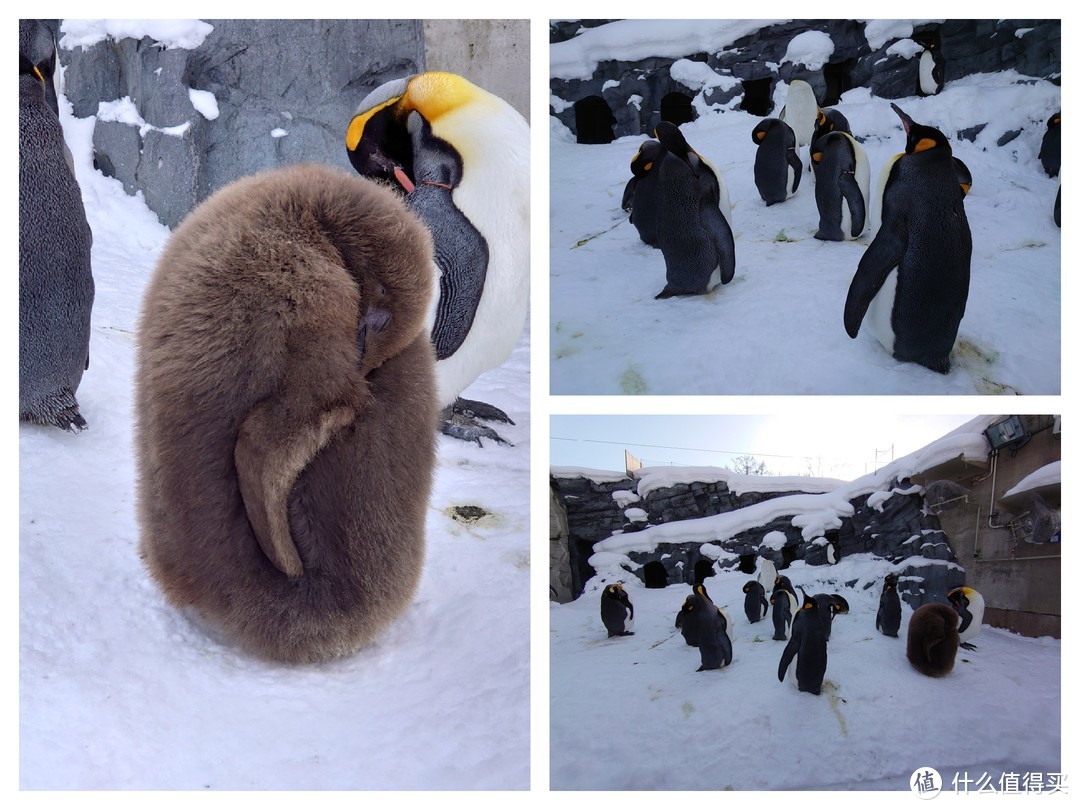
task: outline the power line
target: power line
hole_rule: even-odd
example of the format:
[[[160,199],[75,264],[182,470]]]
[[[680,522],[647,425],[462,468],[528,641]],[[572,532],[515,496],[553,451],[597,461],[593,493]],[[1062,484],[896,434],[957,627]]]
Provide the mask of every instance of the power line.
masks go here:
[[[724,454],[736,456],[741,455],[751,455],[755,457],[762,457],[805,460],[809,458],[847,463],[858,463],[839,457],[830,457],[813,454],[809,455],[792,455],[761,453],[750,451],[737,451],[717,450],[706,448],[692,448],[672,446],[644,444],[635,442],[625,442],[580,438],[574,438],[551,436],[552,440],[595,443],[613,445],[624,447],[632,447],[674,450],[688,452],[702,452]]]

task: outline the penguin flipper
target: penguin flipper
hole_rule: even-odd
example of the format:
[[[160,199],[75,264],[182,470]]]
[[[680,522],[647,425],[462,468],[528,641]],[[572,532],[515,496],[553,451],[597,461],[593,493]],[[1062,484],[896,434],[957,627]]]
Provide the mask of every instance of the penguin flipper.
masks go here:
[[[735,270],[735,248],[733,235],[729,226],[721,211],[715,204],[703,206],[701,213],[701,221],[708,231],[715,247],[718,258],[718,266],[721,272],[720,279],[722,284],[727,284],[733,279]]]
[[[630,214],[631,223],[633,221],[632,214],[634,192],[639,178],[635,176],[630,178],[625,187],[621,202],[621,209]]]
[[[725,666],[730,665],[733,655],[731,641],[725,629],[718,627],[717,632],[717,641],[720,651],[720,655]]]
[[[789,148],[787,151],[787,162],[794,172],[794,177],[791,190],[792,194],[796,193],[801,181],[802,163],[796,148]]]
[[[903,254],[903,242],[888,229],[883,229],[876,235],[864,254],[852,279],[845,304],[844,315],[844,323],[846,331],[851,338],[857,337],[861,323],[871,302],[884,284],[889,274],[898,265]]]
[[[865,201],[853,171],[841,173],[839,185],[842,195],[847,202],[851,220],[851,237],[856,237],[861,234],[865,226],[866,216]]]
[[[783,652],[779,663],[778,672],[778,678],[780,682],[783,682],[788,668],[795,656],[797,651],[797,647],[794,636],[789,640]]]
[[[295,577],[303,574],[303,565],[290,530],[288,516],[288,496],[298,476],[314,456],[329,442],[336,431],[352,422],[355,417],[354,410],[346,406],[338,406],[321,412],[305,423],[298,424],[278,400],[269,400],[258,404],[244,419],[239,428],[234,458],[240,492],[251,527],[262,550],[272,564],[288,576]]]
[[[460,182],[463,170],[460,157],[442,140],[435,138],[427,121],[417,111],[409,113],[408,128],[413,144],[413,166],[415,186],[405,197],[406,206],[424,222],[432,236],[435,261],[440,271],[438,297],[432,334],[437,361],[452,356],[462,345],[469,333],[484,289],[489,259],[488,243],[474,225],[454,203],[453,190]]]

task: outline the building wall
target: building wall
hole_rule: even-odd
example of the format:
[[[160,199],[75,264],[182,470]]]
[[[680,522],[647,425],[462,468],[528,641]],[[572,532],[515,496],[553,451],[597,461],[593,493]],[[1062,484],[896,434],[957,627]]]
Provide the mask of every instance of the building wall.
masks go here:
[[[505,100],[529,120],[530,52],[529,19],[493,20],[424,20],[425,56],[426,69],[457,73]]]
[[[966,584],[982,594],[987,606],[986,623],[1030,635],[1051,635],[1060,639],[1061,593],[1060,543],[1029,543],[1015,539],[1005,524],[1016,517],[1000,506],[998,499],[1028,474],[1061,458],[1060,434],[1052,434],[1052,417],[1024,417],[1028,432],[1039,430],[1027,444],[1013,453],[1005,449],[997,456],[996,473],[958,482],[971,490],[967,503],[938,515],[958,561],[966,570]],[[991,505],[998,515],[991,523]]]

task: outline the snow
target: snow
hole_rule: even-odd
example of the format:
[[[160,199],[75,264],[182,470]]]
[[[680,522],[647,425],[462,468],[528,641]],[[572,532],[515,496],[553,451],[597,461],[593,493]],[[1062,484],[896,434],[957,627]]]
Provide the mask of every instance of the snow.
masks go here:
[[[633,576],[624,585],[635,610],[634,636],[607,638],[599,613],[600,576],[588,582],[583,596],[568,605],[550,604],[551,706],[551,786],[553,790],[907,790],[913,772],[932,766],[943,776],[945,792],[964,791],[963,778],[1061,774],[1061,642],[1051,638],[1027,638],[984,625],[973,651],[960,650],[952,673],[938,680],[918,674],[905,659],[907,625],[912,609],[902,602],[902,623],[898,640],[881,635],[874,626],[882,578],[893,570],[889,562],[867,555],[851,555],[834,566],[810,567],[799,561],[782,572],[808,593],[838,593],[849,602],[850,612],[833,619],[823,693],[818,696],[796,690],[794,661],[781,684],[776,673],[785,642],[772,640],[771,616],[752,626],[744,616],[742,587],[752,576],[724,571],[705,581],[709,595],[731,618],[734,657],[730,667],[698,673],[699,651],[686,645],[673,622],[690,588],[684,584],[648,590]]]
[[[853,341],[842,327],[847,289],[872,235],[839,244],[813,239],[819,221],[812,177],[806,172],[794,198],[766,208],[754,184],[755,147],[749,135],[761,118],[737,110],[709,111],[693,100],[702,116],[681,128],[691,146],[722,173],[731,198],[736,257],[735,280],[704,296],[653,300],[665,284],[663,253],[642,243],[620,205],[632,158],[645,136],[627,136],[605,145],[579,145],[563,124],[550,118],[550,391],[554,394],[875,394],[1059,394],[1061,390],[1061,232],[1051,216],[1059,181],[1046,176],[1037,158],[1047,118],[1061,109],[1061,89],[1051,83],[1009,71],[950,81],[939,96],[898,99],[896,103],[915,120],[941,129],[973,174],[974,184],[964,203],[973,239],[970,290],[949,375],[938,374],[916,364],[896,362],[865,328]],[[874,183],[884,163],[905,148],[902,123],[886,101],[858,88],[846,92],[835,107],[846,116],[868,157]],[[583,48],[619,23],[612,23],[551,47],[553,76],[564,75],[563,45]],[[713,51],[745,30],[741,26],[714,31]],[[625,59],[659,49],[630,40]],[[956,132],[986,123],[973,142],[956,138]],[[1002,147],[996,141],[1014,129],[1022,133]],[[616,54],[614,38],[602,58]],[[805,168],[809,149],[800,151]]]
[[[886,50],[886,55],[898,55],[906,59],[910,59],[925,50],[923,46],[910,39],[902,39],[889,46]]]
[[[196,49],[213,30],[213,25],[197,20],[65,20],[61,23],[59,46],[65,50],[86,49],[108,38],[118,40],[128,37],[138,39],[149,37],[162,47],[171,48]]]
[[[550,471],[553,477],[569,479],[579,477],[586,478],[598,484],[619,482],[630,477],[623,471],[611,471],[577,467],[561,466],[553,466]]]
[[[680,483],[688,484],[697,482],[706,483],[725,482],[731,492],[739,495],[747,491],[767,493],[795,491],[808,492],[826,492],[845,483],[835,479],[817,478],[802,476],[778,476],[746,475],[734,472],[725,468],[715,467],[654,466],[641,468],[634,476],[639,480],[637,491],[641,498],[658,489],[672,487]]]
[[[179,125],[164,128],[155,126],[148,123],[142,118],[133,100],[126,96],[120,99],[109,102],[99,102],[97,120],[105,122],[116,122],[137,127],[142,138],[150,131],[156,131],[176,137],[182,137],[190,126],[190,122],[185,122]]]
[[[835,47],[830,37],[826,33],[818,31],[805,31],[798,34],[790,40],[785,56],[781,59],[781,63],[790,62],[796,65],[803,65],[809,70],[813,71],[820,70],[832,54]]]
[[[220,115],[216,98],[211,91],[198,90],[189,88],[189,97],[193,106],[201,115],[208,120],[214,120]]]
[[[593,28],[583,29],[573,39],[549,45],[550,76],[563,79],[588,79],[600,61],[615,59],[626,61],[635,61],[652,57],[680,58],[692,53],[705,51],[718,52],[742,37],[753,33],[761,28],[783,20],[619,20]]]
[[[61,96],[62,117],[94,236],[93,259],[96,293],[92,319],[91,362],[77,395],[90,429],[78,435],[26,424],[19,425],[19,782],[22,789],[528,789],[530,782],[529,332],[507,362],[482,376],[464,395],[504,407],[517,424],[497,428],[514,446],[469,444],[441,437],[427,524],[427,557],[415,602],[372,646],[348,658],[317,666],[277,666],[247,657],[201,630],[168,605],[138,559],[132,448],[132,382],[135,329],[144,287],[169,233],[139,199],[93,169],[91,159],[92,119],[75,120]],[[491,513],[472,524],[450,518],[454,505],[479,505]]]
[[[287,130],[280,128],[273,128],[270,133],[271,137],[276,138],[286,137],[288,133]]]
[[[649,517],[647,511],[639,508],[629,508],[624,511],[625,518],[631,522],[640,523],[647,522]]]
[[[1061,483],[1061,461],[1056,461],[1046,465],[1031,473],[1006,492],[1003,497],[1015,495],[1045,486]]]
[[[627,490],[618,490],[611,493],[613,499],[620,508],[625,508],[633,503],[639,502],[642,498],[637,493]]]
[[[717,73],[705,63],[684,59],[680,59],[671,64],[670,74],[673,79],[688,88],[696,92],[706,88],[719,87],[727,89],[741,83],[732,76],[725,76]]]

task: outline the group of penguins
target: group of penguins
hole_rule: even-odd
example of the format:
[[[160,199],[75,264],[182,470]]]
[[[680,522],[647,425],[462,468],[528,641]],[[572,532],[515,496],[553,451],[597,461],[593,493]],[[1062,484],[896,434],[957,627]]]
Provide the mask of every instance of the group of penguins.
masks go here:
[[[824,241],[854,240],[870,230],[873,216],[877,229],[852,278],[844,308],[844,329],[855,339],[865,318],[869,332],[899,361],[914,362],[945,374],[968,296],[972,242],[963,200],[973,184],[969,168],[953,155],[949,141],[940,130],[916,122],[894,103],[890,105],[902,122],[907,138],[904,152],[889,161],[880,174],[875,201],[870,199],[870,168],[865,151],[853,135],[846,117],[837,110],[820,108],[811,85],[795,79],[779,117],[765,118],[753,128],[752,138],[757,147],[754,168],[755,185],[766,206],[784,202],[799,190],[804,169],[798,150],[808,143],[819,221],[815,238]],[[633,157],[621,204],[645,244],[662,250],[667,282],[655,298],[704,294],[734,278],[736,263],[730,199],[722,174],[687,142],[677,125],[662,121]],[[1060,163],[1060,112],[1049,121],[1040,157],[1048,174],[1056,177]],[[1060,227],[1060,188],[1053,216]]]
[[[811,596],[802,591],[802,600],[798,600],[789,577],[777,574],[774,566],[766,560],[756,577],[743,586],[745,615],[751,624],[762,621],[772,607],[773,640],[787,641],[779,661],[778,678],[782,683],[792,661],[797,659],[795,676],[799,690],[820,695],[827,665],[827,649],[834,617],[849,613],[848,601],[839,594],[820,593]],[[981,630],[984,602],[979,592],[966,586],[953,589],[947,594],[948,604],[932,602],[920,606],[912,615],[908,623],[907,657],[914,668],[924,674],[938,678],[952,671],[958,646],[974,649],[967,641]],[[697,583],[679,611],[674,622],[688,645],[699,649],[702,664],[697,671],[715,670],[732,664],[731,620],[725,609],[712,603],[703,583]],[[609,637],[632,635],[634,608],[621,582],[604,587],[599,611]],[[901,608],[896,573],[885,576],[876,617],[876,629],[886,636],[897,638],[901,624]],[[773,588],[768,599],[763,582],[771,578]]]

